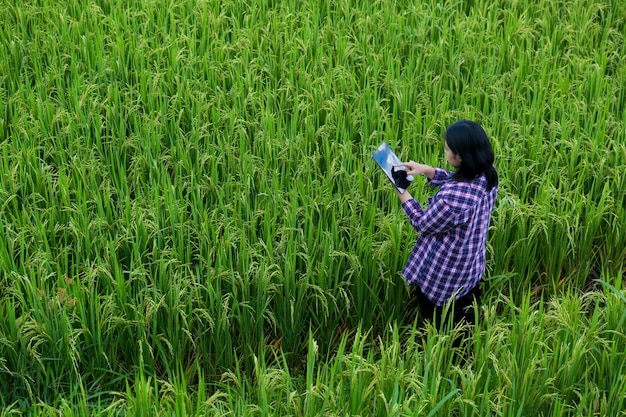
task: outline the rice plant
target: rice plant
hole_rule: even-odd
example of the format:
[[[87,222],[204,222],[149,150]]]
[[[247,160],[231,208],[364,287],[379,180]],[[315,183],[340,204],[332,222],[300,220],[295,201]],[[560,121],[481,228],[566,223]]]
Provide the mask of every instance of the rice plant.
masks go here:
[[[619,0],[452,2],[416,1],[238,1],[234,0],[28,1],[0,0],[0,406],[2,415],[186,415],[527,415],[624,415],[624,268],[626,257],[626,8]],[[490,235],[482,321],[465,345],[472,352],[464,366],[452,341],[462,329],[443,331],[401,325],[409,293],[400,272],[416,237],[370,155],[383,139],[402,157],[444,167],[442,129],[459,118],[478,119],[492,137],[501,184]],[[411,192],[423,203],[433,192],[417,180]]]

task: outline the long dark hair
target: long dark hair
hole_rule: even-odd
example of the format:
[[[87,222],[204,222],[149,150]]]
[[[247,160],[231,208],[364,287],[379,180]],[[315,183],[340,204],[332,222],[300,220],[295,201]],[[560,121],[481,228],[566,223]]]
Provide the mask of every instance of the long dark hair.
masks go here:
[[[445,132],[445,140],[449,149],[454,153],[460,156],[461,162],[452,175],[452,178],[459,181],[470,181],[484,174],[487,181],[487,191],[498,185],[498,176],[494,165],[494,153],[491,145],[486,133],[480,124],[467,120],[461,120],[450,125]]]

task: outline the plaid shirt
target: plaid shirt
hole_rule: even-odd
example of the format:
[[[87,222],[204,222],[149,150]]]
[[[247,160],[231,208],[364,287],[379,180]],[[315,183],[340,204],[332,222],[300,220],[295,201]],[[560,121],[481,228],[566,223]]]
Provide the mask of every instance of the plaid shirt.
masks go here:
[[[428,182],[433,186],[442,186],[428,202],[428,207],[425,211],[415,199],[404,202],[402,206],[414,229],[420,233],[402,274],[410,285],[417,284],[425,295],[438,306],[442,306],[453,297],[458,298],[466,294],[479,283],[485,269],[485,257],[487,234],[491,215],[498,190],[495,186],[487,193],[484,175],[470,182],[451,181],[450,172],[437,168],[434,178]]]

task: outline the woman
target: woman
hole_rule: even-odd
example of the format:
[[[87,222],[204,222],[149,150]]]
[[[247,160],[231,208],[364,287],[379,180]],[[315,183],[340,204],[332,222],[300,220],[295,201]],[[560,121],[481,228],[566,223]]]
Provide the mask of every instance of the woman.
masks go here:
[[[411,161],[398,166],[405,166],[408,175],[426,175],[429,185],[441,187],[429,201],[426,210],[407,192],[400,193],[396,191],[402,203],[402,208],[419,236],[402,274],[413,289],[413,298],[417,303],[424,318],[438,322],[447,303],[454,301],[449,311],[455,324],[465,320],[470,324],[474,323],[473,301],[479,302],[480,294],[479,284],[485,269],[485,255],[488,228],[498,189],[498,175],[493,165],[494,154],[486,133],[477,122],[463,120],[450,125],[445,132],[445,153],[448,163],[456,169],[452,172]]]

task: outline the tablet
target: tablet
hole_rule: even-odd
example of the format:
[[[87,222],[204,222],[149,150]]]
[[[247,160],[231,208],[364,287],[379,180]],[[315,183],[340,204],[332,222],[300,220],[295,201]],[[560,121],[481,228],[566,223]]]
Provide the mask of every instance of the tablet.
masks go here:
[[[401,164],[400,160],[386,142],[383,142],[372,155],[373,158],[379,166],[385,173],[394,186],[397,188],[400,193],[404,193],[414,178],[412,175],[407,175],[405,167],[394,167],[394,165]]]

